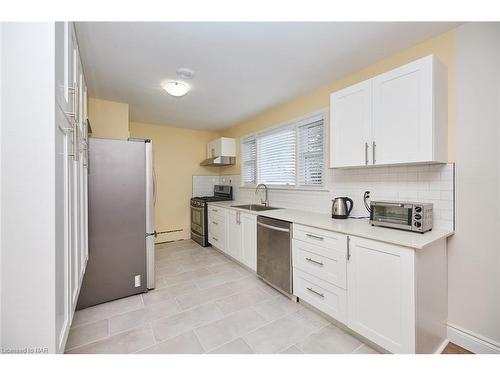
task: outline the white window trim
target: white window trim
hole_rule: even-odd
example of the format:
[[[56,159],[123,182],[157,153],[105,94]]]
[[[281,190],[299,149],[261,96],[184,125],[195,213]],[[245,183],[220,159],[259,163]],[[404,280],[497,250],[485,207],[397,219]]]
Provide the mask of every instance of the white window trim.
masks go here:
[[[330,191],[326,188],[327,182],[327,156],[328,152],[327,147],[328,143],[326,141],[329,135],[329,123],[328,108],[323,108],[321,109],[304,115],[266,128],[255,132],[249,133],[241,137],[240,138],[240,151],[242,148],[243,143],[253,138],[258,138],[258,136],[272,132],[288,126],[294,127],[297,132],[297,127],[299,127],[305,123],[309,123],[308,119],[321,116],[323,119],[323,177],[322,184],[317,186],[307,185],[298,185],[298,178],[299,158],[296,156],[296,170],[297,172],[295,177],[296,183],[294,186],[284,185],[269,185],[267,189],[272,190],[307,191]],[[245,184],[241,177],[240,189],[255,189],[259,182],[259,172],[256,164],[256,184]],[[256,160],[259,156],[259,149],[258,142],[256,142]],[[242,159],[241,166],[240,176],[243,176],[243,172],[244,164]],[[296,150],[298,150],[298,137],[296,134]]]

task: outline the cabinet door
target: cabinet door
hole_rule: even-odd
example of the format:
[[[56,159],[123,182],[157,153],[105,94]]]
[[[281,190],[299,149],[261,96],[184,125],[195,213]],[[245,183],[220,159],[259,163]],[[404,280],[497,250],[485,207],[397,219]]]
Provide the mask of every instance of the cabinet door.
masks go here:
[[[256,272],[257,266],[257,228],[256,215],[241,213],[240,218],[241,227],[242,259],[242,263]]]
[[[371,97],[371,81],[365,81],[336,92],[331,95],[330,104],[330,168],[338,167],[361,166],[370,163],[369,157],[370,153],[367,147],[370,147],[371,135],[372,108]]]
[[[55,22],[55,87],[56,101],[64,113],[68,113],[73,110],[72,106],[73,104],[72,83],[73,67],[72,63],[73,59],[72,42],[72,26],[71,22]]]
[[[241,228],[239,216],[239,211],[228,209],[226,212],[226,244],[225,248],[226,253],[237,260],[241,261]]]
[[[79,109],[80,111],[79,94],[80,71],[81,69],[77,42],[73,26],[71,23],[70,27],[71,51],[72,63],[70,86],[73,87],[71,98],[72,108],[71,112],[73,115],[69,117],[72,121],[71,142],[72,157],[70,160],[70,177],[72,181],[71,194],[70,216],[71,224],[71,250],[70,254],[71,264],[71,295],[72,311],[75,310],[82,278],[82,261],[81,252],[82,250],[80,238],[82,234],[80,226],[81,207],[80,194],[81,185],[80,162],[80,146],[79,142],[80,130],[80,126],[79,122],[80,118]]]
[[[60,107],[56,105],[55,114],[56,118],[55,135],[56,156],[55,165],[55,189],[56,198],[55,215],[56,225],[55,294],[55,314],[56,336],[58,352],[63,352],[71,321],[71,290],[70,257],[71,234],[70,217],[70,198],[71,192],[70,167],[72,160],[69,155],[70,151],[70,142],[71,134],[67,131],[70,126],[65,115]]]
[[[396,353],[415,353],[415,320],[414,297],[414,261],[412,249],[401,247],[354,237],[350,237],[349,245],[350,257],[348,263],[348,326],[355,331],[390,351]]]
[[[373,154],[375,158],[374,164],[390,164],[433,161],[433,133],[432,92],[433,88],[432,81],[432,55],[383,74],[376,77],[372,80],[373,90],[373,140],[375,147]]]

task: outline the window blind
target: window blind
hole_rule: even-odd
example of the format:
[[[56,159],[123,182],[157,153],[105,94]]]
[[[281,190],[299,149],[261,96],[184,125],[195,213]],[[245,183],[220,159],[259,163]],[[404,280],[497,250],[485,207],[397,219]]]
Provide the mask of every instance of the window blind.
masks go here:
[[[324,113],[304,117],[286,125],[261,132],[241,139],[242,186],[253,186],[262,183],[272,186],[286,186],[291,188],[300,187],[318,187],[324,184],[324,151]]]
[[[242,181],[244,185],[256,185],[256,175],[257,169],[256,162],[257,150],[256,139],[252,138],[246,140],[242,142],[242,177]]]
[[[257,157],[258,173],[258,182],[270,185],[284,185],[293,186],[296,182],[296,138],[295,127],[286,127],[264,134],[257,138],[258,144],[258,153]]]
[[[305,186],[319,186],[323,184],[324,158],[324,120],[321,118],[310,123],[298,126],[298,184]]]

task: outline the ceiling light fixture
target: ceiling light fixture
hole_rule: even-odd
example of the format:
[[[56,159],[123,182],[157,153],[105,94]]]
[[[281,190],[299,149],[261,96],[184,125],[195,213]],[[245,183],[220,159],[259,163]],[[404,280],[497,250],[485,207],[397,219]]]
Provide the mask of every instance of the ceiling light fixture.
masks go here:
[[[164,90],[169,94],[175,97],[180,97],[185,95],[189,92],[190,88],[188,85],[182,82],[178,81],[166,81],[161,84],[161,85]]]

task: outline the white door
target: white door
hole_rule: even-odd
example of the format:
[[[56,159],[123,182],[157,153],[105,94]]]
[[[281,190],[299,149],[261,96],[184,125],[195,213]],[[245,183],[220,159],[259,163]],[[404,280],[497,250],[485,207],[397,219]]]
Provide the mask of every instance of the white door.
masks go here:
[[[383,74],[376,77],[372,80],[373,90],[373,141],[375,145],[374,153],[375,157],[374,164],[390,164],[428,161],[433,159],[433,144],[432,83],[432,56],[429,56]]]
[[[242,249],[241,253],[242,257],[242,263],[248,267],[255,271],[257,270],[257,228],[256,215],[249,214],[245,213],[241,213],[240,217],[241,227],[241,244]]]
[[[372,112],[371,93],[371,81],[368,80],[331,94],[330,103],[330,167],[362,166],[370,163],[371,131]]]
[[[77,166],[74,160],[76,123],[75,119],[77,103],[74,89],[76,77],[75,66],[75,56],[72,24],[68,22],[56,22],[55,27],[55,95],[56,99],[55,116],[55,133],[56,155],[55,167],[56,185],[56,293],[56,336],[58,352],[63,352],[72,318],[77,296],[79,274],[75,266],[77,259],[75,255],[76,248],[78,247],[76,233],[78,229],[75,209],[78,199],[76,192],[76,180]]]
[[[241,234],[242,232],[240,222],[240,212],[229,208],[226,212],[226,237],[225,252],[232,257],[236,259],[241,261],[241,255],[242,251],[241,246]]]
[[[413,249],[401,247],[354,237],[350,237],[349,245],[348,278],[348,326],[355,331],[390,351],[394,353],[413,353],[415,349],[415,325],[414,290],[413,286],[414,272]]]

